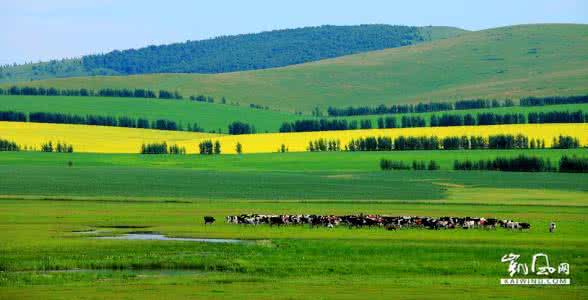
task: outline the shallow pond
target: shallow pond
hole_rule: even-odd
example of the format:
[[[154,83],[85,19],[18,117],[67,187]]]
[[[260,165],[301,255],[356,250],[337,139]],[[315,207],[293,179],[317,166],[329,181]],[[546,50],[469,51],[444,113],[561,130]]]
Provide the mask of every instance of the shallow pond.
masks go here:
[[[168,237],[164,235],[160,234],[149,234],[146,233],[142,234],[126,234],[118,236],[113,236],[95,237],[95,239],[123,240],[147,240],[170,241],[184,241],[193,242],[216,243],[250,243],[255,241],[232,239],[225,239],[203,238],[184,238]]]

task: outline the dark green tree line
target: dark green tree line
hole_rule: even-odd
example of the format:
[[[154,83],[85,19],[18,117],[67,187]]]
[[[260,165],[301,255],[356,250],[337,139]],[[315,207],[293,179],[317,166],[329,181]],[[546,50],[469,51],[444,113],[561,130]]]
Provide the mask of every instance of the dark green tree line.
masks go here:
[[[0,151],[20,151],[21,149],[21,147],[15,143],[15,142],[0,138]]]

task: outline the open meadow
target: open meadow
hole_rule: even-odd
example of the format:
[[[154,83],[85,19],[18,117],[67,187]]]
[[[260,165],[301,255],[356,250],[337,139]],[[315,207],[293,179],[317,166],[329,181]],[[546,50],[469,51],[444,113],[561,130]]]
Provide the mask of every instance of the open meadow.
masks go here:
[[[531,297],[580,299],[587,293],[588,273],[587,247],[588,177],[583,174],[449,171],[451,160],[466,157],[516,156],[521,150],[486,151],[411,151],[396,153],[302,153],[201,156],[148,156],[120,154],[1,153],[0,158],[0,191],[0,299],[56,299],[75,296],[80,299],[120,297],[171,298],[313,298],[319,297],[355,298],[359,296],[377,298],[454,298],[456,289],[462,291],[464,298],[520,298]],[[358,229],[297,226],[272,227],[225,224],[223,217],[243,213],[278,214],[359,214],[498,217],[530,222],[533,228],[527,231],[499,229],[446,230],[362,228]],[[507,264],[500,262],[502,256],[512,252],[520,254],[528,261],[534,253],[545,252],[554,262],[568,262],[571,266],[572,285],[564,287],[499,287],[499,279],[508,277]],[[130,232],[158,233],[173,237],[238,239],[250,242],[229,244],[180,241],[103,240],[92,237],[118,235]],[[380,157],[403,159],[439,159],[441,171],[378,171]],[[565,154],[586,155],[586,150],[547,150],[534,150],[536,155],[555,158]],[[218,221],[211,225],[203,225],[202,216],[214,216]],[[550,235],[547,228],[550,221],[557,221],[558,231]]]

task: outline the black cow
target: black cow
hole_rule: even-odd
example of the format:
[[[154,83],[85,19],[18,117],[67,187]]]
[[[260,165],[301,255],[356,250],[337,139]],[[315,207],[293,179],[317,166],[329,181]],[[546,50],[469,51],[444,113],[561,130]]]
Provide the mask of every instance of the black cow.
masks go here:
[[[344,219],[349,226],[350,229],[354,227],[358,228],[363,226],[365,223],[365,221],[363,217],[349,216],[347,216],[346,219]]]
[[[392,223],[388,223],[384,225],[385,229],[389,231],[394,231],[398,229],[398,226]]]
[[[277,226],[284,225],[286,224],[281,216],[270,216],[269,220],[270,226],[277,225]]]
[[[213,224],[215,222],[215,218],[211,216],[204,216],[204,223],[205,225],[209,224]]]
[[[380,225],[380,224],[379,220],[370,218],[364,218],[363,220],[363,224],[366,225],[371,228],[372,226],[376,226]]]

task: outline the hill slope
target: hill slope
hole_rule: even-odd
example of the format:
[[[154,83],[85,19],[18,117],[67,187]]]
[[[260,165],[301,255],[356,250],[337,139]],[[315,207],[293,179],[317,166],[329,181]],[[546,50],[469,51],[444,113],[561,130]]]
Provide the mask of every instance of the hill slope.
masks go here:
[[[50,78],[92,75],[120,75],[162,73],[218,73],[271,68],[297,64],[362,52],[403,46],[457,35],[465,31],[449,27],[418,27],[383,25],[360,25],[358,26],[325,26],[271,31],[259,33],[220,37],[211,39],[119,51],[115,51],[105,54],[84,56],[80,59],[75,59],[10,67],[0,68],[0,82],[25,81]]]
[[[91,77],[62,79],[34,82],[38,86],[69,88],[87,87],[96,89],[101,87],[126,88],[179,89],[184,95],[201,94],[227,97],[230,101],[261,104],[280,109],[310,111],[317,105],[324,109],[328,106],[372,105],[434,100],[448,100],[473,97],[496,98],[532,96],[583,94],[588,93],[588,25],[551,25],[515,26],[462,34],[457,37],[412,46],[365,53],[288,67],[254,71],[208,75],[198,74],[160,74],[118,77]]]

